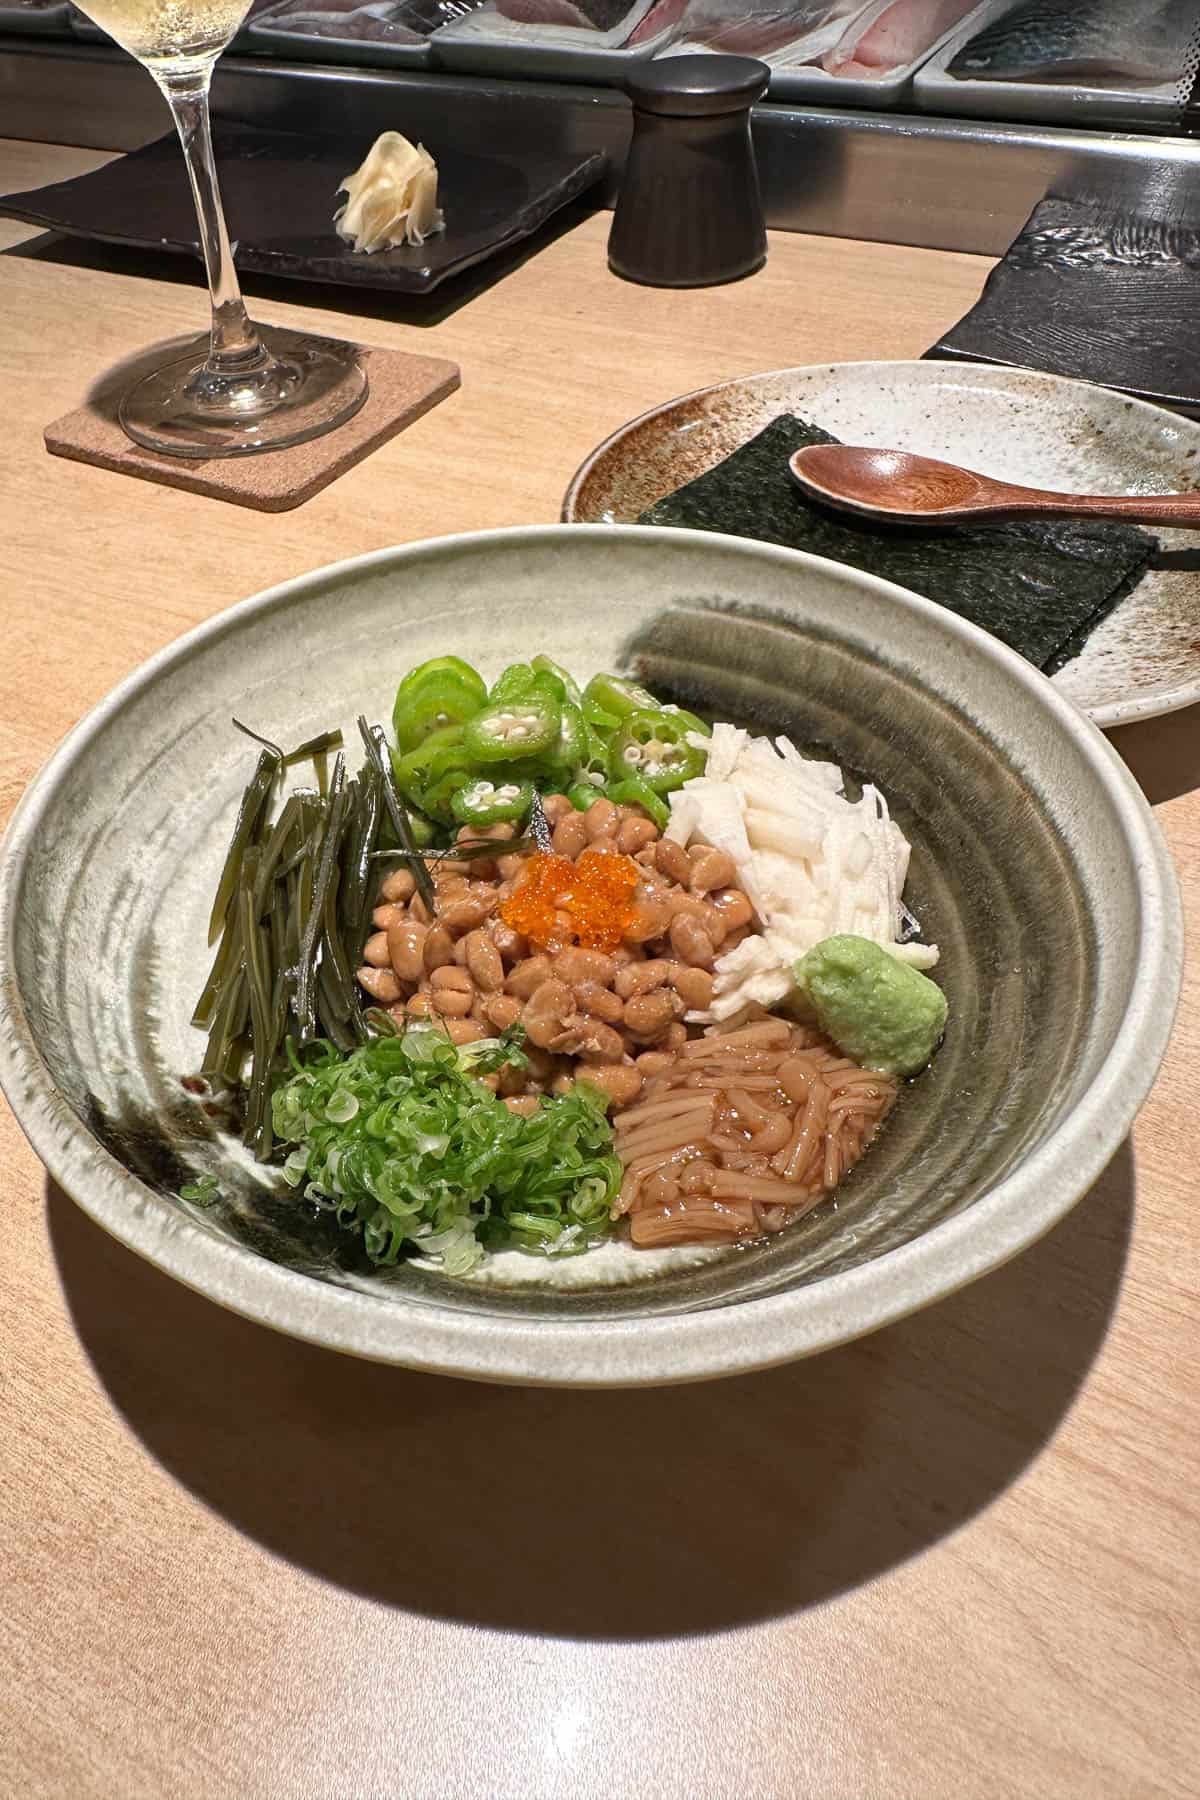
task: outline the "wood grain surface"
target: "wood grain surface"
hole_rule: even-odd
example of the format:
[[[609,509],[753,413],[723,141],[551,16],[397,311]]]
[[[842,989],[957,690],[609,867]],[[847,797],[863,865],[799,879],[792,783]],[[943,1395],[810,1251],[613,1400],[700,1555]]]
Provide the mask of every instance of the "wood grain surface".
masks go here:
[[[1170,1058],[1133,1135],[1089,1198],[1040,1246],[948,1302],[855,1346],[779,1372],[691,1389],[610,1395],[500,1391],[357,1364],[248,1325],[177,1286],[108,1239],[52,1186],[7,1111],[1,1113],[0,1795],[77,1800],[783,1800],[1054,1800],[1196,1795],[1200,1760],[1200,1563],[1196,1068],[1200,997],[1192,975]],[[295,513],[264,516],[46,456],[40,434],[111,363],[203,320],[195,270],[36,237],[0,222],[3,509],[0,818],[62,734],[126,672],[193,624],[255,590],[343,555],[441,532],[554,519],[566,480],[591,446],[630,415],[681,391],[737,373],[816,360],[917,355],[974,301],[989,265],[967,256],[775,235],[765,272],[730,288],[679,294],[624,285],[606,273],[607,216],[574,219],[551,239],[429,308],[250,283],[260,316],[459,362],[463,390]],[[1154,803],[1182,873],[1190,919],[1200,912],[1200,720],[1186,713],[1113,736]],[[0,145],[0,188],[25,188],[97,165],[96,152]]]

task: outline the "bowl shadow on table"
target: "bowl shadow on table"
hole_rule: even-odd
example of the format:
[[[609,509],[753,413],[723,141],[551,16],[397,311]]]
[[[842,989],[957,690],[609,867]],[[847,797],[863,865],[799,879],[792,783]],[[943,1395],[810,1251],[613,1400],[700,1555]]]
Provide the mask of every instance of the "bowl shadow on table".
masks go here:
[[[271,317],[259,317],[258,303],[318,309],[367,320],[382,320],[418,327],[432,327],[441,323],[577,227],[600,207],[594,198],[584,195],[566,204],[532,234],[447,279],[426,294],[279,278],[239,269],[239,283],[255,323],[271,324]],[[83,269],[95,269],[163,283],[188,285],[204,291],[204,275],[200,257],[76,237],[65,232],[48,231],[3,250],[0,255]],[[203,319],[205,300],[200,299],[197,323]]]
[[[169,1473],[230,1524],[301,1569],[379,1602],[434,1617],[491,1628],[595,1640],[642,1639],[721,1631],[819,1604],[927,1550],[993,1502],[1053,1437],[1103,1342],[1122,1276],[1134,1207],[1134,1160],[1126,1142],[1088,1198],[1051,1234],[1016,1261],[940,1304],[865,1340],[783,1369],[696,1386],[616,1392],[501,1388],[430,1376],[341,1357],[250,1324],[178,1285],[108,1237],[50,1183],[47,1219],[64,1293],[82,1343],[117,1410]]]
[[[1114,728],[1108,734],[1110,743],[1122,758],[1153,806],[1200,788],[1200,706],[1190,706],[1176,712]]]

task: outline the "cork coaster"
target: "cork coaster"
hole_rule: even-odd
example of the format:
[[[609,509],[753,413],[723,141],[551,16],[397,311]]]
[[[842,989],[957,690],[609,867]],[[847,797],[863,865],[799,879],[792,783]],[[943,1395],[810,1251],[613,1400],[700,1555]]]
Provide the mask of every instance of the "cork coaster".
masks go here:
[[[203,460],[165,456],[136,447],[125,435],[116,416],[119,396],[139,374],[131,363],[109,373],[83,405],[45,428],[45,447],[52,454],[258,510],[276,512],[297,508],[460,387],[459,366],[439,358],[360,346],[370,388],[363,406],[351,419],[325,435],[283,451]],[[141,360],[149,366],[186,353],[195,340],[182,346],[157,347]],[[274,343],[287,336],[278,330],[270,334]]]

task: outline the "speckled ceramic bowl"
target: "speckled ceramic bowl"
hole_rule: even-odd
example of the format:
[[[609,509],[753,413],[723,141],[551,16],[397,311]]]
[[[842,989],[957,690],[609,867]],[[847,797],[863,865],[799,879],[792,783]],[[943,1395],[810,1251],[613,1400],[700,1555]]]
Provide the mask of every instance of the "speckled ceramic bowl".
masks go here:
[[[1192,490],[1200,479],[1200,424],[1107,389],[1026,370],[921,361],[832,364],[775,371],[739,378],[666,402],[620,428],[595,450],[576,473],[564,499],[563,518],[576,523],[632,523],[652,503],[713,467],[783,412],[794,412],[848,443],[916,451],[1022,484],[1083,493],[1157,493]],[[1200,538],[1195,531],[1158,530],[1162,552],[1135,589],[1090,636],[1081,653],[1052,677],[1056,687],[1104,728],[1200,702]]]
[[[949,1292],[1030,1244],[1083,1195],[1125,1134],[1165,1049],[1180,974],[1180,921],[1174,876],[1142,795],[1095,728],[1017,657],[942,611],[881,582],[802,555],[696,533],[549,527],[454,538],[364,556],[291,582],[219,616],[147,664],[72,733],[23,799],[6,837],[0,873],[0,1077],[18,1116],[52,1174],[105,1228],[168,1272],[227,1306],[298,1336],[368,1357],[500,1382],[615,1385],[693,1380],[785,1361],[863,1333]],[[620,663],[692,706],[790,735],[882,785],[915,849],[908,897],[941,953],[952,1023],[933,1068],[905,1090],[882,1137],[836,1199],[767,1245],[712,1254],[645,1254],[621,1247],[559,1264],[525,1258],[486,1281],[454,1282],[410,1267],[374,1275],[349,1245],[258,1176],[179,1085],[202,1049],[187,1020],[207,964],[204,918],[252,753],[228,724],[232,713],[291,742],[332,724],[388,715],[396,677],[419,658],[454,650],[490,671],[541,649],[583,674]],[[178,1198],[190,1177],[215,1172],[223,1198],[206,1212]]]

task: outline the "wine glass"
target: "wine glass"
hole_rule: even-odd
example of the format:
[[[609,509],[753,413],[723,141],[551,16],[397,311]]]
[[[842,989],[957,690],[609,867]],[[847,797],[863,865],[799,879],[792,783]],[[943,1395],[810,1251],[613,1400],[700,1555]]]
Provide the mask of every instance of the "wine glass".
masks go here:
[[[150,72],[166,99],[179,133],[196,208],[212,306],[211,332],[207,357],[189,356],[157,368],[124,394],[118,416],[127,436],[150,450],[205,459],[278,449],[317,437],[353,416],[367,396],[367,377],[352,343],[255,329],[245,310],[234,265],[218,187],[210,131],[208,93],[214,64],[241,24],[251,0],[82,0],[82,9]]]

